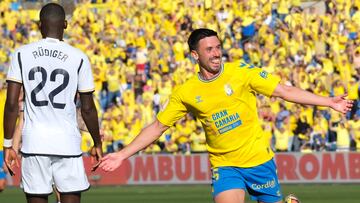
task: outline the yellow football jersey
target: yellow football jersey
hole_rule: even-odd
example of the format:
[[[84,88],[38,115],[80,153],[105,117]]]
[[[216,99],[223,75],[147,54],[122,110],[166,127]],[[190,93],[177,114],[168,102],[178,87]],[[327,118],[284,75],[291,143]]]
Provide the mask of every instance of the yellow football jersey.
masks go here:
[[[174,91],[165,109],[160,112],[157,117],[160,122],[165,125],[171,126],[188,112],[192,112],[201,122],[206,134],[209,156],[212,167],[228,166],[251,167],[264,163],[272,158],[273,154],[259,122],[256,104],[256,94],[259,93],[267,96],[271,96],[280,80],[265,71],[250,64],[240,61],[241,62],[224,64],[219,75],[214,79],[207,81],[202,80],[197,74]]]

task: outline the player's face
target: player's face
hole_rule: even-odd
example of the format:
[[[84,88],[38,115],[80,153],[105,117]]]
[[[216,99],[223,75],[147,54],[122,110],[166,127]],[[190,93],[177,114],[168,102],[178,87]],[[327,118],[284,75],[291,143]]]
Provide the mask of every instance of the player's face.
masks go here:
[[[194,58],[198,61],[200,68],[209,73],[214,75],[218,73],[220,71],[222,55],[221,46],[220,40],[215,36],[210,36],[212,37],[207,37],[200,40],[198,44],[198,48],[192,52]]]

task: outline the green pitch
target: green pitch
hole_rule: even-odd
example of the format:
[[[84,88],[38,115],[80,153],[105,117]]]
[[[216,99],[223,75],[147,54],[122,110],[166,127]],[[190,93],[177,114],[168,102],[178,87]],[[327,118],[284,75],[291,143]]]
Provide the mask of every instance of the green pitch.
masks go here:
[[[87,203],[156,203],[209,203],[213,202],[210,195],[210,187],[207,185],[177,185],[153,186],[131,186],[97,187],[93,187],[82,195],[82,202]],[[291,184],[287,185],[282,185],[284,195],[291,193],[296,194],[302,202],[309,203],[358,203],[360,199],[360,184],[316,184],[308,185]],[[21,203],[26,202],[22,191],[18,188],[7,188],[4,192],[0,193],[0,203]],[[55,203],[54,195],[51,195],[49,203]],[[247,202],[251,202],[248,199]]]

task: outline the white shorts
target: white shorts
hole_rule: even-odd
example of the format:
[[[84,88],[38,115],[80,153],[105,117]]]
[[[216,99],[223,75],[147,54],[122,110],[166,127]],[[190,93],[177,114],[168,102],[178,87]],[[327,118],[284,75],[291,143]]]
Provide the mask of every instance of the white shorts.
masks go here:
[[[42,195],[51,194],[53,191],[52,185],[54,184],[60,193],[67,193],[80,192],[89,189],[90,185],[88,181],[84,166],[82,157],[63,157],[49,156],[27,155],[23,155],[22,160],[22,164],[21,171],[22,175],[21,186],[26,194],[38,194]]]

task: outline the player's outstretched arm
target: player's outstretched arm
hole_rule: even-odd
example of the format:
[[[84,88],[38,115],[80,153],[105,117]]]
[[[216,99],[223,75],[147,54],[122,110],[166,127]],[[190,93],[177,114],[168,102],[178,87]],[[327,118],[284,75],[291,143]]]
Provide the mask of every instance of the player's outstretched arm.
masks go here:
[[[99,126],[97,112],[93,99],[93,94],[91,93],[82,93],[80,94],[81,106],[81,112],[83,119],[90,134],[94,142],[95,154],[96,159],[98,162],[93,166],[92,171],[96,170],[96,169],[99,165],[103,155],[102,150],[102,143],[99,130]]]
[[[103,158],[101,163],[100,166],[104,171],[113,171],[119,167],[120,167],[123,161],[139,151],[143,149],[152,143],[162,135],[169,127],[164,125],[159,121],[156,119],[155,121],[143,129],[142,130],[136,137],[132,142],[119,152],[111,153],[107,155]]]
[[[8,82],[7,95],[5,106],[4,115],[4,158],[5,164],[9,171],[11,175],[15,175],[14,174],[13,172],[14,166],[19,167],[19,162],[17,157],[17,153],[15,151],[12,147],[12,141],[15,129],[17,117],[18,117],[18,111],[19,109],[18,104],[18,100],[20,92],[22,85],[21,83],[12,82]]]
[[[279,84],[275,89],[272,95],[273,96],[279,97],[287,101],[302,104],[309,105],[313,105],[329,107],[341,113],[345,113],[351,110],[353,103],[353,101],[349,100],[346,99],[347,94],[335,97],[328,97],[320,96],[293,86],[288,86],[281,84]]]

